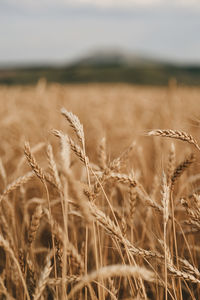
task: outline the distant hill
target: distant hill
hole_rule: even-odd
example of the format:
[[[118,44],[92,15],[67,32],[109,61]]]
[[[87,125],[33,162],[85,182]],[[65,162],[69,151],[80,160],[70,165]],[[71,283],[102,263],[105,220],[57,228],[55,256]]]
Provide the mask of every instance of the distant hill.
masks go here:
[[[41,78],[46,78],[47,82],[70,83],[107,82],[124,82],[145,85],[167,85],[171,78],[176,78],[177,82],[182,85],[200,85],[200,66],[190,66],[174,64],[158,60],[122,52],[118,51],[97,51],[70,64],[61,67],[45,66],[33,66],[9,68],[0,69],[0,84],[34,84]]]
[[[114,51],[110,50],[106,51],[107,50],[103,50],[99,51],[96,51],[76,61],[73,65],[80,66],[104,66],[108,65],[123,66],[149,66],[163,64],[163,62],[161,62],[152,58],[147,58],[147,57],[126,52],[118,51],[114,50]]]

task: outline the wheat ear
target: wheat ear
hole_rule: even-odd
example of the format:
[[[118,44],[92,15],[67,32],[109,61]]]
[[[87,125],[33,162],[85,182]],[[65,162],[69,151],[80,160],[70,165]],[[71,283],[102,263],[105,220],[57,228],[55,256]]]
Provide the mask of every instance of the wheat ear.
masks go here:
[[[73,140],[69,137],[66,134],[65,136],[67,137],[67,141],[69,144],[72,151],[80,160],[81,161],[85,164],[86,157],[84,153],[84,152],[79,145],[75,144]],[[54,129],[53,131],[52,129],[52,133],[57,137],[62,138],[63,135],[64,137],[64,134],[60,131]]]
[[[98,159],[99,165],[102,170],[106,169],[107,165],[107,161],[106,146],[106,139],[107,138],[103,137],[100,142],[99,144],[98,151]]]
[[[52,146],[49,144],[47,147],[47,154],[49,163],[50,171],[51,169],[51,174],[60,192],[62,191],[62,186],[58,173],[58,171],[54,158]]]
[[[162,129],[158,129],[148,132],[149,137],[150,136],[157,136],[173,138],[180,140],[185,141],[189,143],[194,145],[199,151],[200,149],[200,147],[195,139],[190,134],[186,133],[183,131],[174,130],[168,129],[160,130]]]
[[[24,152],[28,162],[32,169],[35,173],[38,178],[44,183],[45,176],[43,171],[39,166],[36,161],[35,158],[31,152],[30,146],[28,142],[25,142],[24,148]]]
[[[195,161],[195,157],[193,153],[188,157],[184,160],[184,161],[180,163],[174,171],[171,177],[171,182],[172,188],[173,188],[176,181],[190,165]]]
[[[137,181],[133,180],[132,176],[126,175],[127,174],[115,173],[113,172],[109,174],[109,177],[118,182],[121,183],[127,184],[133,187],[136,187],[136,182]]]
[[[28,173],[23,176],[22,176],[18,178],[8,185],[7,186],[3,193],[0,197],[0,203],[3,199],[3,198],[11,192],[13,191],[22,185],[26,183],[32,178],[34,177],[34,173],[32,172],[28,172]]]
[[[40,222],[41,216],[42,218],[43,209],[42,211],[42,206],[40,205],[38,205],[35,210],[32,216],[31,222],[28,232],[28,238],[29,248],[35,239],[36,235]]]
[[[70,125],[72,127],[78,138],[81,143],[84,144],[84,135],[83,126],[80,122],[79,118],[71,112],[69,112],[64,108],[62,108],[61,111],[62,115],[66,118]]]
[[[171,179],[175,166],[175,148],[174,143],[171,143],[171,145],[168,157],[167,172],[167,180],[169,185],[171,183]]]
[[[115,225],[115,223],[111,220],[109,216],[105,215],[105,213],[97,208],[97,206],[93,203],[89,203],[89,206],[91,214],[95,217],[96,221],[110,234],[119,240],[119,242],[127,247],[128,251],[134,255],[143,257],[148,258],[156,258],[163,259],[163,257],[161,254],[151,251],[146,250],[138,247],[135,247],[127,238],[123,237],[122,233],[119,227]]]
[[[80,278],[82,278],[78,275],[69,275],[65,277],[64,280],[65,284],[68,284],[73,282],[80,281]],[[51,285],[60,285],[62,282],[63,278],[49,278],[48,280],[48,284]]]

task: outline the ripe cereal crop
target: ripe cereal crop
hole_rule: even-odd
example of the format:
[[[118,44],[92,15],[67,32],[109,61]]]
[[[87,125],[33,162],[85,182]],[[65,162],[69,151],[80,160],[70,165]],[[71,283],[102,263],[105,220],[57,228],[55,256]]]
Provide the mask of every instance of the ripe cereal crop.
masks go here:
[[[143,87],[120,84],[112,85],[104,84],[70,85],[47,84],[43,79],[35,86],[0,86],[1,107],[0,112],[0,211],[0,299],[57,300],[80,299],[84,300],[131,299],[170,299],[179,300],[200,298],[200,243],[200,175],[199,171],[200,151],[200,114],[199,101],[200,89],[174,86],[164,87]]]

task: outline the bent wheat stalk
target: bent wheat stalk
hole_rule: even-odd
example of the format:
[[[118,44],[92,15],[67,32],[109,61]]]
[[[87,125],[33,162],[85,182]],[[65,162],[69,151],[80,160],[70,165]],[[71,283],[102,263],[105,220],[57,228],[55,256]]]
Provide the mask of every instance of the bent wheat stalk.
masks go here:
[[[33,172],[29,172],[23,176],[20,177],[13,181],[12,183],[8,184],[2,195],[0,197],[0,203],[3,199],[3,198],[11,192],[15,190],[19,187],[26,183],[34,177],[34,173]]]
[[[162,129],[156,129],[149,132],[148,133],[149,136],[157,136],[173,138],[180,140],[185,141],[191,144],[193,144],[200,152],[200,147],[195,139],[190,134],[186,133],[183,131],[174,130],[168,129],[160,130]]]
[[[140,277],[144,280],[151,282],[155,281],[154,274],[154,273],[145,268],[136,266],[120,265],[113,265],[109,266],[106,266],[99,269],[89,274],[84,276],[80,279],[80,283],[77,284],[71,291],[68,296],[68,300],[72,298],[74,294],[84,287],[86,285],[98,278],[109,278],[113,276],[121,276],[125,277],[129,276]]]

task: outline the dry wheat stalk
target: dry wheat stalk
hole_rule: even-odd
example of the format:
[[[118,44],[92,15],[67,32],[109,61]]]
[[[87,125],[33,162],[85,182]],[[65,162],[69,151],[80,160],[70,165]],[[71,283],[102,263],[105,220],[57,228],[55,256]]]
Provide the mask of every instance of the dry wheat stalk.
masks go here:
[[[24,148],[24,152],[28,162],[32,169],[35,173],[38,178],[43,182],[44,182],[45,176],[43,171],[39,166],[36,161],[32,153],[31,152],[30,146],[28,142],[25,142]]]
[[[133,223],[133,217],[136,209],[137,201],[137,193],[136,188],[132,185],[130,185],[129,188],[128,192],[129,198],[128,197],[129,205],[129,209],[130,207],[129,214],[131,220],[131,223]],[[133,178],[135,178],[134,172],[132,169],[129,176],[133,181]]]
[[[20,267],[22,271],[23,275],[25,272],[25,256],[24,252],[22,248],[21,247],[18,251],[18,256]]]
[[[87,178],[89,186],[90,186],[90,182],[89,165],[89,160],[86,156],[85,145],[85,139],[84,135],[83,126],[80,122],[78,117],[72,113],[67,111],[64,107],[63,109],[62,107],[61,112],[67,119],[71,127],[72,127],[76,134],[78,138],[82,145],[84,157],[84,161],[86,169],[87,174]],[[70,145],[70,142],[69,143]]]
[[[47,221],[51,227],[52,234],[58,239],[62,242],[63,242],[64,231],[63,230],[56,220],[51,216],[48,209],[44,208],[43,209],[44,213],[47,217]]]
[[[69,275],[65,277],[64,280],[65,284],[69,284],[73,282],[80,281],[81,276],[77,275]],[[62,284],[62,280],[64,279],[61,278],[49,278],[48,280],[48,284],[51,285],[58,285]]]
[[[184,224],[189,225],[191,225],[192,228],[188,231],[187,231],[189,234],[194,233],[198,233],[200,230],[200,222],[198,221],[193,220],[191,219],[187,219],[189,220],[185,220],[184,223]]]
[[[63,166],[63,168],[65,172],[69,172],[70,170],[70,160],[71,162],[70,156],[70,152],[69,137],[65,134],[60,131],[54,129],[52,132],[54,135],[60,139],[61,149],[61,155]]]
[[[173,265],[173,262],[171,253],[169,248],[167,244],[165,244],[165,241],[158,239],[158,241],[161,245],[163,249],[166,254],[167,261],[167,265]]]
[[[173,276],[177,277],[184,280],[189,281],[193,283],[195,283],[200,284],[200,280],[198,279],[194,276],[189,273],[184,272],[179,270],[173,266],[168,264],[168,269]]]
[[[8,242],[9,241],[6,241],[0,234],[0,244],[4,249],[10,256],[16,266],[17,270],[18,270],[19,276],[22,282],[26,296],[28,300],[31,300],[28,292],[27,286],[22,273],[19,263],[15,255]]]
[[[155,277],[153,272],[150,271],[145,268],[137,266],[119,265],[113,265],[109,266],[103,267],[81,278],[79,283],[72,289],[68,296],[68,299],[71,299],[74,294],[81,289],[86,285],[95,280],[99,278],[107,278],[115,276],[127,276],[140,277],[144,280],[151,282],[155,282]]]
[[[149,136],[155,136],[168,137],[177,139],[188,142],[188,143],[193,144],[199,151],[200,149],[200,148],[197,142],[191,135],[186,133],[182,131],[167,129],[162,130],[160,129],[156,129],[149,132],[148,133]]]
[[[46,182],[47,182],[53,187],[56,189],[57,189],[58,192],[62,194],[63,193],[61,189],[60,191],[60,185],[58,185],[56,181],[55,181],[53,176],[52,178],[52,175],[48,173],[45,173],[44,175]]]
[[[195,161],[195,157],[193,153],[188,157],[184,160],[184,161],[180,163],[174,171],[171,177],[171,182],[172,188],[173,188],[176,181],[190,165]]]
[[[170,192],[170,188],[167,184],[167,179],[165,174],[163,174],[163,191],[162,196],[163,212],[163,216],[165,227],[167,223],[169,218],[169,204]]]
[[[42,295],[43,292],[47,284],[49,277],[50,274],[52,269],[51,262],[51,258],[52,254],[51,252],[47,255],[46,259],[46,263],[43,270],[42,271],[40,275],[40,277],[37,285],[35,291],[33,298],[35,300],[39,300]]]
[[[147,204],[148,205],[150,206],[160,213],[163,214],[163,207],[154,201],[147,193],[144,189],[142,185],[137,182],[136,189],[136,190],[138,194],[141,198],[142,199],[144,199]]]
[[[8,292],[6,287],[4,283],[4,281],[0,276],[0,295],[2,298],[3,300],[6,296],[6,299],[12,300],[16,300],[16,298],[15,298]]]
[[[98,160],[100,168],[103,170],[107,168],[107,161],[106,146],[106,139],[107,138],[103,137],[100,142],[98,152]]]
[[[199,231],[200,229],[200,214],[199,209],[196,209],[195,206],[190,207],[187,200],[182,198],[181,201],[181,203],[185,209],[188,216],[188,219],[183,222],[188,225],[193,225],[191,226],[195,227],[195,229]]]
[[[51,174],[54,179],[55,182],[59,190],[62,191],[62,185],[59,177],[57,168],[54,158],[52,146],[49,144],[48,143],[47,149],[47,153],[49,164],[51,170]]]
[[[30,255],[27,255],[26,260],[26,281],[30,297],[32,298],[33,296],[34,290],[35,292],[36,282],[36,276],[35,265],[29,256]]]
[[[167,245],[167,224],[169,217],[169,205],[170,193],[170,189],[168,185],[167,184],[167,179],[165,174],[163,174],[163,192],[162,196],[163,212],[164,233],[164,246],[165,264],[165,299],[167,300],[167,291],[168,287],[167,278],[167,264],[169,260],[169,253]]]
[[[86,157],[84,153],[84,152],[79,145],[75,144],[73,140],[68,136],[63,134],[61,131],[57,130],[54,129],[53,131],[52,129],[52,133],[57,137],[62,138],[63,136],[67,137],[67,141],[69,144],[71,149],[80,160],[81,161],[84,163],[85,163]]]
[[[48,218],[48,222],[50,223],[54,236],[56,236],[59,241],[63,244],[63,240],[65,237],[64,231],[63,230],[60,225],[56,222],[54,218],[51,218],[50,220],[50,216],[48,210],[44,208],[44,213],[46,214]],[[67,255],[71,255],[75,260],[78,265],[80,266],[80,270],[83,270],[84,268],[84,263],[80,255],[74,245],[69,241],[68,240],[66,247],[67,245]]]
[[[1,158],[0,159],[0,173],[3,180],[4,186],[6,186],[7,182],[7,177],[5,169]]]
[[[158,190],[160,187],[160,180],[158,176],[156,175],[154,175],[152,184],[151,189],[150,195],[149,195],[151,198],[155,200],[157,195]]]
[[[16,251],[16,248],[14,238],[12,234],[12,232],[11,227],[10,229],[7,221],[4,215],[3,214],[2,212],[0,215],[0,220],[2,231],[4,236],[7,240],[9,244],[13,251]]]
[[[198,269],[194,266],[189,263],[186,259],[183,259],[179,257],[179,261],[182,263],[183,267],[185,270],[185,271],[190,273],[195,276],[200,277],[200,273]]]
[[[71,256],[75,259],[75,262],[79,265],[81,273],[82,271],[83,273],[84,267],[84,263],[81,256],[78,252],[78,251],[72,243],[68,241],[67,246],[67,254]]]
[[[84,135],[83,126],[80,122],[79,118],[71,112],[69,112],[64,108],[62,108],[61,111],[62,115],[65,116],[70,125],[73,129],[77,136],[80,142],[84,145]]]
[[[175,148],[174,143],[171,143],[171,146],[168,159],[167,172],[168,184],[170,183],[172,175],[173,175],[173,173],[175,166]]]
[[[98,177],[96,177],[96,180],[93,186],[93,192],[91,196],[94,199],[98,198],[97,197],[100,193],[100,192],[103,188],[103,186],[106,181],[107,178],[108,180],[108,176],[110,172],[109,168],[106,168],[102,174]]]
[[[26,183],[31,179],[34,177],[34,173],[32,172],[28,172],[28,173],[23,176],[22,176],[18,178],[14,181],[8,185],[7,186],[3,193],[0,197],[0,203],[3,199],[3,198],[11,192],[15,190],[19,187]]]
[[[68,136],[68,141],[71,148],[71,149],[80,160],[81,161],[84,163],[87,161],[88,163],[89,161],[88,157],[84,154],[84,152],[80,147],[79,145],[75,144],[73,140],[69,137]]]
[[[72,174],[68,175],[68,174],[66,175],[68,182],[70,191],[72,195],[73,199],[77,204],[78,205],[83,216],[86,222],[86,223],[91,224],[92,220],[92,217],[89,210],[88,203],[87,199],[83,197],[84,195],[84,194],[79,183],[73,178]]]
[[[122,234],[126,239],[127,225],[126,220],[124,216],[122,216],[121,221]]]
[[[35,239],[38,228],[40,224],[40,220],[42,216],[43,210],[42,211],[42,206],[40,205],[38,205],[35,210],[32,216],[30,226],[28,232],[28,238],[29,248]]]
[[[118,298],[116,298],[118,291],[116,287],[115,288],[115,283],[113,278],[109,277],[108,280],[109,285],[109,289],[111,292],[115,297],[116,300]]]
[[[198,269],[193,266],[186,260],[179,257],[178,256],[178,260],[184,265],[184,267],[187,271],[187,273],[183,271],[178,270],[174,265],[172,259],[168,246],[166,246],[166,247],[167,267],[171,274],[172,274],[176,277],[190,281],[194,283],[200,283],[200,280],[194,276],[200,277],[200,271],[199,273]],[[164,248],[165,248],[165,242],[160,240],[159,241]]]
[[[130,153],[133,149],[135,145],[135,141],[133,142],[132,142],[130,146],[123,152],[122,152],[120,156],[115,159],[111,162],[110,163],[108,167],[113,171],[118,172],[120,171],[121,165],[128,157]]]
[[[122,236],[122,233],[119,227],[115,225],[115,223],[106,215],[100,210],[97,207],[94,203],[89,203],[89,205],[91,213],[95,218],[98,223],[109,233],[119,240],[123,245],[127,247],[128,251],[137,256],[137,255],[142,257],[149,258],[156,258],[163,259],[163,257],[161,254],[136,247],[127,239]]]
[[[129,188],[129,197],[130,213],[130,217],[133,222],[133,217],[136,209],[137,201],[137,193],[136,188],[131,185]]]
[[[45,145],[45,143],[43,142],[41,142],[33,146],[31,150],[32,152],[32,154],[34,154],[41,150]],[[24,155],[20,160],[17,167],[17,170],[20,170],[26,160],[26,158]]]
[[[137,186],[136,185],[136,181],[135,180],[134,181],[132,177],[125,174],[117,173],[112,172],[112,173],[109,174],[109,177],[113,179],[118,182],[126,184],[128,184],[133,187]]]
[[[36,161],[32,153],[31,154],[30,146],[28,142],[26,142],[24,148],[24,152],[28,161],[29,164],[37,176],[41,181],[44,185],[46,190],[47,196],[47,200],[50,217],[50,219],[52,214],[51,211],[51,207],[50,203],[49,194],[46,184],[45,179],[45,175],[43,171],[39,166]],[[54,262],[55,260],[55,248],[53,236],[51,236],[53,248],[54,254]],[[55,274],[57,278],[56,262],[55,263]]]

